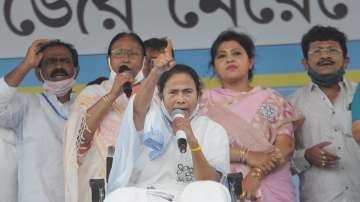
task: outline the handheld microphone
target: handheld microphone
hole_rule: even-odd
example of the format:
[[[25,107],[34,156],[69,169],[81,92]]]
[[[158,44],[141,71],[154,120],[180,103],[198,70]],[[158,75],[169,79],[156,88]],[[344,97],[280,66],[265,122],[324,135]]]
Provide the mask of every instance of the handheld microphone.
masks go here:
[[[108,156],[106,158],[106,182],[108,182],[109,177],[112,166],[113,158],[115,150],[115,147],[111,145],[111,146],[108,147]]]
[[[129,82],[125,82],[123,85],[123,91],[127,97],[127,98],[131,98],[130,97],[132,93],[132,84]],[[122,73],[126,71],[131,71],[131,69],[126,65],[121,65],[119,69],[119,73]]]
[[[177,130],[175,136],[177,141],[178,147],[181,153],[186,153],[187,147],[186,133],[182,130]],[[171,114],[172,120],[174,120],[176,118],[183,118],[185,117],[185,113],[184,110],[179,109],[175,109]]]
[[[100,202],[104,201],[105,197],[105,183],[104,179],[90,179],[89,181],[89,185],[91,189],[92,200],[90,201],[95,202]]]

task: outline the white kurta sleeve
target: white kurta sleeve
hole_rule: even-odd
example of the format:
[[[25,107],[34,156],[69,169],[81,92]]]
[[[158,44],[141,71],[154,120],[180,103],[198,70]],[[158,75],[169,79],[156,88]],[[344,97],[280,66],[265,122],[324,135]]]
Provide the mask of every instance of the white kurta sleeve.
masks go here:
[[[9,128],[10,129],[15,130],[22,121],[26,106],[26,97],[16,93],[16,88],[10,86],[5,82],[4,77],[0,79],[0,126],[5,128]]]
[[[298,174],[305,171],[306,169],[310,168],[311,164],[305,159],[305,153],[306,149],[298,149],[294,151],[293,158],[291,160],[291,167],[294,172],[295,170],[295,174]]]
[[[229,172],[230,168],[230,164],[229,143],[228,136],[225,129],[219,124],[209,119],[208,124],[207,130],[205,132],[204,140],[200,144],[205,157],[210,165],[218,171],[225,175]]]

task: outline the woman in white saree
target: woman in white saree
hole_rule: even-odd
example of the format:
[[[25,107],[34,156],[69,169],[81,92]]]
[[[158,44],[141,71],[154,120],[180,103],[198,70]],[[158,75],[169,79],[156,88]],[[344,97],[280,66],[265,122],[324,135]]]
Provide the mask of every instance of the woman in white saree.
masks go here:
[[[117,142],[113,166],[110,176],[108,187],[109,196],[104,200],[108,202],[115,201],[189,201],[193,200],[222,201],[229,201],[230,197],[226,188],[218,182],[229,171],[229,142],[223,127],[207,118],[198,114],[198,103],[201,92],[199,77],[193,69],[185,65],[176,65],[171,54],[171,42],[169,41],[165,52],[154,60],[154,67],[144,82],[139,92],[130,101],[124,116],[123,125],[120,132],[127,135]],[[174,134],[179,130],[185,131],[188,149],[186,153],[180,153]],[[185,113],[185,118],[173,118],[169,115],[176,109],[182,109]],[[159,95],[153,95],[158,82]],[[201,190],[197,192],[193,190]]]
[[[108,56],[107,56],[110,73],[109,79],[97,85],[91,85],[86,87],[78,96],[73,106],[72,111],[65,129],[65,147],[64,160],[65,182],[65,202],[86,202],[91,201],[91,192],[89,184],[89,180],[94,178],[99,179],[104,179],[106,175],[106,159],[108,147],[115,145],[119,132],[124,112],[128,103],[128,99],[123,92],[123,85],[126,81],[132,83],[133,92],[136,92],[143,77],[141,71],[145,52],[143,43],[139,36],[133,33],[122,32],[113,37],[108,48]],[[120,66],[127,66],[129,70],[120,74]]]

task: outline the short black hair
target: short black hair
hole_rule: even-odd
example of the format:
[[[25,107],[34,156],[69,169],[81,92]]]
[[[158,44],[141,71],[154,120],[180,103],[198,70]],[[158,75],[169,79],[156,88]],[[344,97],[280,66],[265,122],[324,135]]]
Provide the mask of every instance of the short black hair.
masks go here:
[[[148,49],[157,50],[155,51],[160,51],[165,48],[166,48],[167,44],[167,42],[166,38],[152,38],[148,39],[144,41],[144,45],[146,50]]]
[[[343,52],[343,57],[346,57],[347,53],[347,45],[346,47],[347,38],[345,34],[337,29],[337,28],[329,26],[325,26],[317,25],[311,28],[308,32],[303,35],[301,43],[303,55],[307,60],[308,58],[308,54],[309,48],[311,43],[317,41],[329,41],[327,40],[335,41],[339,43]]]
[[[72,56],[73,62],[74,67],[79,68],[78,57],[78,53],[77,51],[72,44],[64,42],[58,39],[54,40],[50,40],[49,43],[48,43],[44,45],[40,48],[39,52],[43,52],[46,49],[52,47],[62,46],[68,49],[70,52]],[[42,63],[42,59],[39,64],[41,65]]]
[[[184,64],[176,64],[173,68],[168,71],[164,72],[161,76],[157,84],[159,92],[159,96],[162,97],[163,95],[163,91],[165,87],[166,82],[174,75],[183,73],[189,75],[193,80],[195,84],[197,92],[197,96],[198,94],[199,98],[202,93],[202,85],[200,79],[200,78],[194,69]]]
[[[166,48],[167,46],[167,38],[163,37],[164,38],[151,38],[144,41],[145,50],[149,50],[160,51]],[[173,58],[175,56],[174,51],[172,48],[172,54]]]
[[[109,57],[111,56],[111,52],[113,44],[120,39],[127,37],[130,37],[134,39],[140,46],[141,47],[143,56],[145,56],[145,49],[144,42],[142,40],[136,33],[132,32],[121,32],[117,34],[111,39],[111,40],[108,47],[107,56]]]
[[[255,45],[251,37],[248,35],[244,33],[239,33],[235,31],[231,30],[226,30],[221,33],[220,34],[213,43],[210,50],[211,57],[210,66],[214,66],[215,57],[219,47],[223,42],[231,41],[235,41],[241,45],[245,50],[249,58],[250,59],[254,59],[255,55]],[[254,67],[249,70],[248,74],[248,78],[250,81],[253,77],[253,71]]]

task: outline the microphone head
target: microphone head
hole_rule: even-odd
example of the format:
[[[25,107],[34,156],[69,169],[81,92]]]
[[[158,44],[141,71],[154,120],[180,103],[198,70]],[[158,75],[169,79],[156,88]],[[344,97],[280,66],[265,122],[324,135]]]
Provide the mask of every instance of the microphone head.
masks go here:
[[[185,116],[185,111],[181,109],[177,109],[179,108],[175,109],[171,112],[171,117],[173,121],[175,118],[184,118]]]
[[[121,65],[119,69],[119,73],[122,73],[126,71],[131,71],[131,69],[126,65]]]
[[[186,137],[184,138],[178,138],[177,141],[178,147],[181,153],[186,153],[187,149],[187,142]]]
[[[130,98],[132,94],[132,84],[129,82],[125,82],[123,85],[123,90],[125,94],[128,97],[126,98]],[[121,65],[119,69],[119,73],[124,73],[122,72],[130,71],[131,73],[131,69],[126,65]]]

